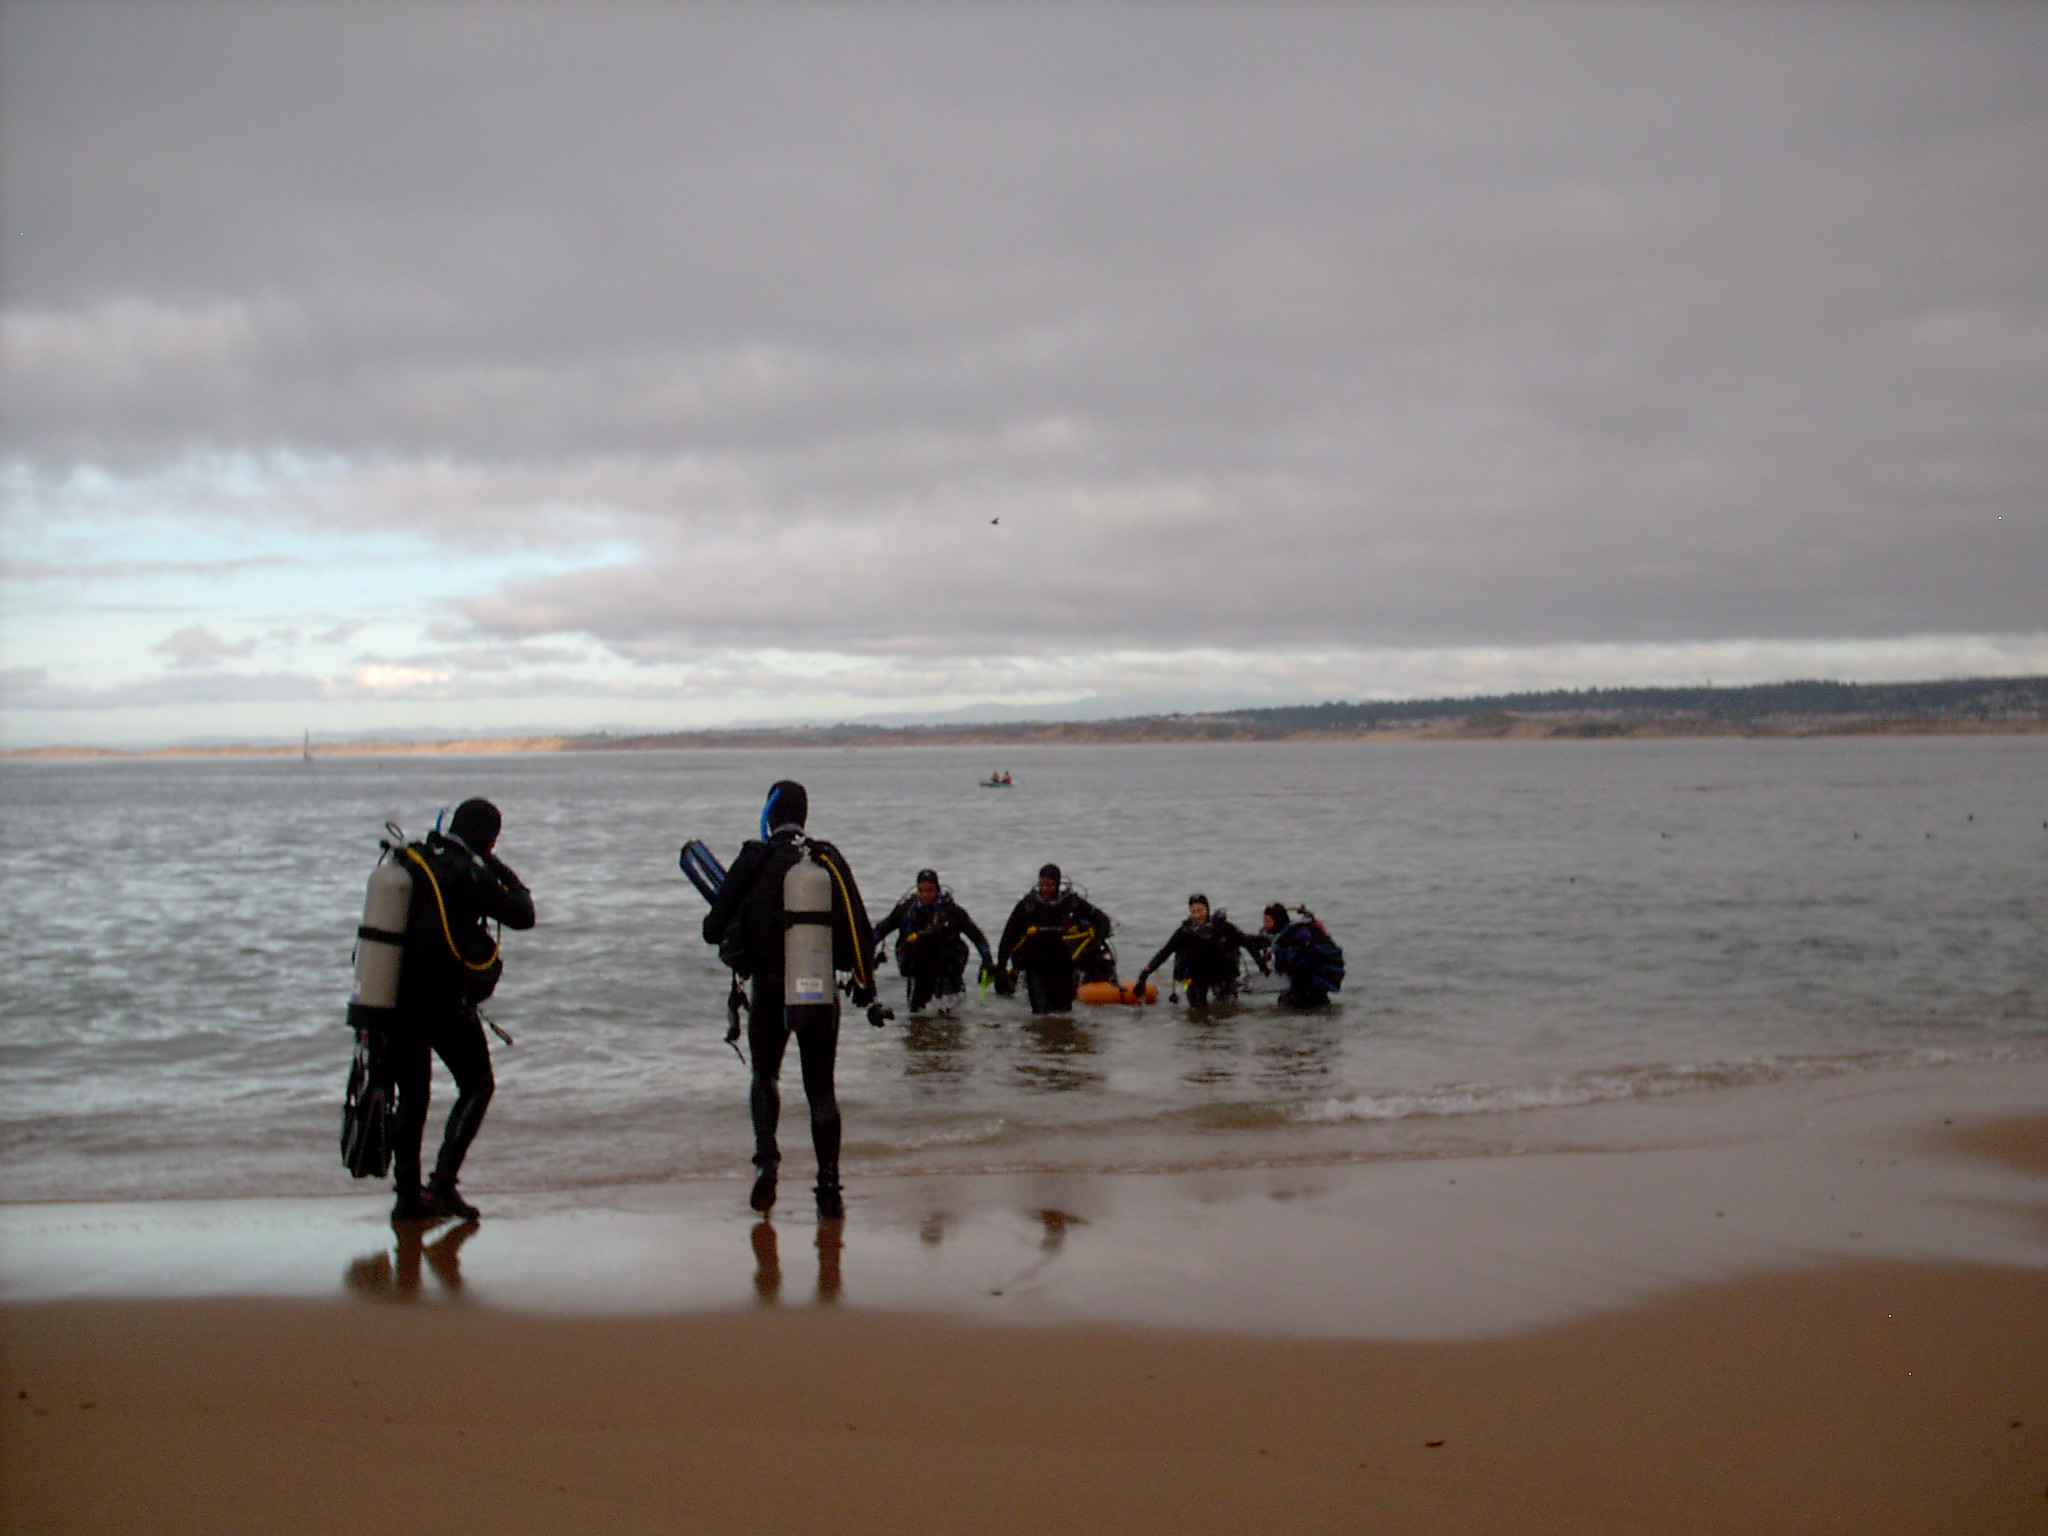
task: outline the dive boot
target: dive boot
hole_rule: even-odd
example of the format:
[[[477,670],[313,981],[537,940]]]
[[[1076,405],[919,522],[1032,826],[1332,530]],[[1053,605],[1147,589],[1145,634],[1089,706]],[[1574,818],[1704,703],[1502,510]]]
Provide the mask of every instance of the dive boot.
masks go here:
[[[834,1220],[844,1217],[845,1212],[842,1187],[836,1177],[828,1178],[821,1177],[815,1190],[818,1213],[821,1219]]]
[[[416,1184],[408,1188],[402,1187],[398,1190],[391,1213],[391,1220],[395,1223],[423,1223],[437,1221],[442,1213],[439,1207],[431,1202]]]
[[[770,1163],[760,1167],[749,1197],[750,1208],[756,1212],[765,1215],[773,1208],[777,1194],[778,1173],[777,1164]]]
[[[453,1181],[437,1179],[430,1181],[427,1190],[427,1199],[437,1212],[466,1222],[479,1221],[481,1213],[478,1208],[464,1200]]]

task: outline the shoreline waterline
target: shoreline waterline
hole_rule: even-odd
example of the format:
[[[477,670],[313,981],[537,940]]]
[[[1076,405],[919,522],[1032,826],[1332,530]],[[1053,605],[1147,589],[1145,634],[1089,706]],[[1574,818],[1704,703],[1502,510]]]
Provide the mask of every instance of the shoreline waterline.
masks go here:
[[[993,1324],[1130,1326],[1305,1337],[1470,1338],[1550,1326],[1702,1284],[1858,1262],[1945,1262],[2048,1269],[2040,1147],[2048,1144],[2048,1062],[1987,1069],[1939,1069],[1709,1094],[1698,1104],[1660,1106],[1620,1144],[1586,1135],[1577,1148],[1141,1174],[1072,1171],[878,1175],[851,1180],[845,1224],[821,1224],[809,1210],[807,1157],[791,1151],[780,1206],[766,1224],[745,1209],[744,1174],[595,1189],[469,1192],[488,1213],[479,1227],[394,1235],[382,1186],[329,1197],[0,1205],[0,1298],[12,1303],[84,1298],[349,1297],[564,1315],[693,1315],[780,1305],[919,1312]]]

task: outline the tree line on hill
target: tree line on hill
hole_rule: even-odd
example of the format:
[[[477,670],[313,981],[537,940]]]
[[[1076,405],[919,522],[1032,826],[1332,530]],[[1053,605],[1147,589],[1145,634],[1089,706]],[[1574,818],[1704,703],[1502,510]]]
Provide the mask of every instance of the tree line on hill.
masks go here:
[[[1363,734],[1378,729],[1463,725],[1490,734],[1504,734],[1517,719],[1553,725],[1551,734],[1577,736],[1621,735],[1660,723],[1712,732],[1855,728],[1882,723],[1969,726],[2048,723],[2048,677],[1885,684],[1797,681],[1741,687],[1591,688],[1424,700],[1324,703],[1073,722],[1053,720],[885,726],[848,722],[831,725],[627,734],[602,733],[570,738],[562,744],[589,750],[688,747],[998,744],[1280,739],[1299,734]]]
[[[2048,677],[1870,684],[1807,680],[1736,687],[1651,687],[1566,689],[1475,697],[1286,706],[1217,712],[1201,717],[1278,735],[1307,731],[1352,731],[1479,717],[1522,716],[1610,717],[1625,720],[1685,720],[1732,726],[1790,719],[1841,718],[1992,722],[2048,719]]]

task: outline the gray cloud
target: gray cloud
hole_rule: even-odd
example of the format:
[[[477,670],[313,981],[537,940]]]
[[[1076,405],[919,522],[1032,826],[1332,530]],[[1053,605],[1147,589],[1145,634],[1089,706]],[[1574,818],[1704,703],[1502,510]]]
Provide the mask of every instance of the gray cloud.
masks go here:
[[[274,704],[318,702],[329,693],[320,678],[290,673],[249,674],[226,671],[174,671],[157,677],[103,686],[81,686],[54,681],[45,668],[17,668],[0,673],[0,698],[11,710],[93,714],[116,709],[161,709],[197,705]]]
[[[177,577],[226,578],[256,570],[278,568],[291,563],[282,557],[262,556],[220,560],[88,560],[69,562],[26,560],[0,555],[0,582],[25,583],[80,583],[119,582]]]
[[[230,643],[205,626],[197,625],[184,628],[170,635],[151,649],[156,653],[167,656],[177,667],[210,667],[224,660],[244,658],[255,653],[258,643],[254,636]]]
[[[213,518],[589,553],[576,570],[477,589],[455,606],[482,644],[583,636],[648,667],[773,646],[896,661],[936,646],[967,659],[1118,649],[1546,646],[2040,633],[2048,549],[2048,13],[2036,7],[757,6],[105,6],[83,3],[0,11],[0,214],[7,222],[0,416],[15,481],[51,494],[82,467],[202,484],[222,456],[274,467],[263,485],[190,492]]]
[[[391,657],[367,654],[355,658],[355,667],[390,667],[460,673],[507,673],[535,667],[572,665],[584,659],[575,649],[558,646],[501,644],[461,645]]]

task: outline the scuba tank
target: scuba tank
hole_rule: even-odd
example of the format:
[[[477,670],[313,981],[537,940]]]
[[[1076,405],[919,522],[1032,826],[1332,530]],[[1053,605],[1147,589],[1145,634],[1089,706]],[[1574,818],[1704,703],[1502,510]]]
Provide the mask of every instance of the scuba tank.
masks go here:
[[[395,1090],[385,1028],[394,1020],[412,892],[412,878],[392,852],[405,844],[402,831],[388,822],[380,859],[369,878],[354,958],[355,988],[345,1016],[355,1035],[355,1051],[345,1091],[339,1145],[343,1165],[358,1179],[385,1176],[394,1153]]]
[[[381,843],[384,853],[369,878],[354,958],[354,990],[346,1015],[349,1026],[359,1029],[380,1027],[389,1023],[396,1006],[413,885],[412,877],[397,859],[388,857],[395,844],[403,846],[403,832],[387,823],[390,838]]]
[[[832,924],[832,879],[828,871],[805,848],[803,856],[788,870],[783,880],[784,942],[784,999],[786,1020],[792,1029],[811,1022],[829,1022],[836,1004]]]

